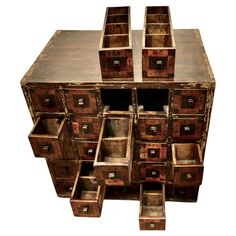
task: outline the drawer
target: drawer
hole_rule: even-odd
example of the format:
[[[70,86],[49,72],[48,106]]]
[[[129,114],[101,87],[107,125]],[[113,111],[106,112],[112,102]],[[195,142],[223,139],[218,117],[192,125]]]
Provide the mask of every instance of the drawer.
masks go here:
[[[166,186],[166,200],[174,201],[191,202],[196,202],[198,198],[199,186],[180,186],[169,184],[167,185]]]
[[[203,169],[203,163],[201,151],[200,146],[199,144],[189,143],[174,143],[176,144],[172,144],[172,167],[173,183],[176,185],[184,186],[199,185],[202,183]]]
[[[166,220],[165,215],[165,186],[164,184],[154,183],[142,183],[140,189],[140,205],[139,218],[140,230],[165,230],[165,224]]]
[[[65,91],[65,95],[68,112],[72,113],[96,115],[98,113],[97,102],[96,94],[95,90],[77,89],[66,89]]]
[[[103,121],[101,130],[96,154],[94,164],[94,169],[97,180],[100,183],[108,185],[126,185],[130,183],[131,179],[131,175],[133,152],[133,133],[132,129],[133,125],[133,119],[129,118],[105,118]]]
[[[71,195],[75,179],[58,179],[54,180],[54,185],[56,192],[58,196],[58,197],[62,197],[69,198]]]
[[[144,141],[165,141],[167,138],[168,123],[166,118],[151,118],[144,119],[146,118],[140,118],[138,122],[139,122],[139,129],[140,139]]]
[[[192,118],[174,118],[173,121],[173,125],[172,136],[174,141],[196,141],[201,139],[203,130],[204,120],[203,118],[194,118],[190,117]]]
[[[207,90],[200,89],[198,90],[174,90],[173,95],[173,113],[176,114],[199,114],[204,113],[205,109],[206,99],[207,94]]]
[[[73,212],[75,216],[90,217],[98,217],[102,214],[101,213],[105,192],[105,186],[98,185],[95,177],[88,177],[90,178],[82,177],[78,177],[75,182],[70,200],[71,205]]]
[[[101,72],[103,80],[111,79],[116,80],[120,78],[125,78],[125,80],[133,80],[133,67],[132,44],[132,40],[130,14],[130,7],[107,7],[105,18],[99,46],[99,56],[100,60]]]
[[[97,146],[97,142],[85,141],[76,141],[76,145],[78,154],[78,158],[81,160],[94,160]]]
[[[64,112],[64,109],[61,95],[59,89],[53,88],[30,88],[29,90],[34,109],[37,112]]]
[[[80,167],[77,173],[78,176],[81,177],[95,177],[94,171],[93,162],[83,162],[85,161],[81,162]]]
[[[58,158],[73,159],[72,145],[70,141],[66,123],[66,119],[61,117],[54,118],[46,117],[38,117],[30,134],[29,135],[29,140],[31,144],[34,154],[37,157],[54,158]]]
[[[165,183],[166,181],[166,170],[167,168],[165,164],[159,164],[161,163],[156,164],[147,162],[144,162],[140,163],[140,179],[146,181],[152,181]]]
[[[141,161],[159,162],[165,162],[167,157],[167,144],[157,143],[141,143],[139,147],[139,156]]]
[[[83,117],[85,118],[79,117],[72,117],[72,128],[74,136],[77,138],[91,140],[98,140],[100,129],[100,122],[99,118],[95,117]]]
[[[51,160],[47,160],[47,164],[50,172],[53,177],[58,179],[61,178],[70,178],[75,179],[79,166],[79,162],[75,160],[55,160],[49,159]]]

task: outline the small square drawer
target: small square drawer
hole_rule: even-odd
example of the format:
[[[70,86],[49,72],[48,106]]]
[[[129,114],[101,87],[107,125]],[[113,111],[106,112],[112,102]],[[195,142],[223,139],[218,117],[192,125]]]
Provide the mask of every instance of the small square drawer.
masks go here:
[[[95,90],[77,89],[66,89],[65,92],[66,101],[68,112],[72,113],[85,114],[92,114],[96,115],[98,111],[97,106],[97,100]]]
[[[161,162],[165,162],[166,161],[167,153],[167,144],[159,143],[141,143],[139,147],[139,156],[141,161]]]
[[[78,154],[78,158],[81,160],[94,160],[96,152],[97,144],[97,142],[85,141],[76,141],[76,145]]]
[[[173,140],[176,141],[196,141],[201,139],[203,130],[204,119],[202,118],[194,118],[190,117],[192,118],[174,118],[173,121],[173,128],[172,132]]]
[[[96,117],[83,117],[85,118],[79,117],[72,117],[72,128],[74,136],[77,138],[91,140],[98,140],[100,129],[100,119]]]
[[[133,153],[133,134],[132,130],[133,124],[133,119],[129,118],[105,118],[103,121],[101,130],[95,159],[94,164],[94,169],[98,182],[103,184],[110,185],[126,185],[130,183],[131,179],[131,173]]]
[[[201,89],[197,90],[174,90],[173,97],[173,113],[176,114],[199,114],[204,113],[205,109],[206,98],[207,94],[207,90]]]
[[[141,163],[140,164],[140,179],[145,181],[149,181],[160,182],[165,183],[166,181],[166,169],[167,169],[165,164],[156,164],[148,162],[143,162]]]
[[[78,177],[75,182],[70,200],[71,205],[73,212],[75,216],[90,217],[99,217],[101,214],[102,206],[105,193],[105,186],[98,185],[95,177],[88,177],[90,178],[82,177]]]
[[[66,119],[61,117],[54,118],[44,117],[38,117],[30,134],[29,135],[29,139],[35,156],[37,157],[54,158],[58,158],[73,159],[72,146],[70,141],[66,123]]]
[[[60,197],[69,198],[71,195],[75,179],[55,179],[54,181],[54,185],[56,192],[59,198]]]
[[[139,127],[140,139],[144,141],[163,141],[167,139],[167,135],[168,123],[166,118],[140,118],[139,121]]]
[[[63,178],[70,178],[75,179],[79,166],[79,162],[76,160],[55,160],[51,159],[46,161],[50,172],[53,178],[58,178],[56,179]]]
[[[174,143],[176,144],[172,144],[172,168],[173,182],[175,185],[186,186],[195,185],[199,185],[202,183],[203,169],[203,163],[201,151],[200,146],[199,144],[189,143]]]
[[[64,112],[64,109],[61,95],[59,89],[53,88],[30,88],[29,90],[34,109],[37,112]]]
[[[165,224],[166,220],[165,215],[165,188],[164,184],[154,183],[142,183],[140,189],[140,205],[139,218],[140,230],[165,230]]]

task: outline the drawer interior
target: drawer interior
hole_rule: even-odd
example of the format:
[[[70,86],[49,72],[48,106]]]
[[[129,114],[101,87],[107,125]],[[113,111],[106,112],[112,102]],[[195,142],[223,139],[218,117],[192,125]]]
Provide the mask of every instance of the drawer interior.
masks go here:
[[[88,176],[93,177],[95,177],[94,172],[93,163],[91,162],[85,162],[81,163],[81,164],[79,176],[83,176],[83,177],[87,176],[88,178]]]
[[[148,47],[172,47],[172,43],[171,36],[170,34],[159,34],[161,35],[155,34],[149,34],[145,36],[145,46]]]

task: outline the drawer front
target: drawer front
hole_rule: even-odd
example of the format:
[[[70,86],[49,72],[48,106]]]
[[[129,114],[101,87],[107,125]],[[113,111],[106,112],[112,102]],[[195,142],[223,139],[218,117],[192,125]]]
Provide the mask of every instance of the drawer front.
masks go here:
[[[141,145],[140,143],[139,152],[140,160],[144,161],[148,161],[159,162],[166,161],[167,151],[167,146],[166,144],[152,143],[142,143]]]
[[[204,121],[203,118],[178,118],[177,119],[173,119],[173,140],[176,141],[196,141],[201,139],[202,135]]]
[[[70,160],[69,161],[59,160],[47,160],[47,164],[51,174],[53,177],[54,178],[75,178],[79,167],[79,163],[78,161],[74,161]]]
[[[139,219],[140,226],[140,230],[165,230],[165,224],[166,220],[164,219]]]
[[[62,97],[61,97],[59,89],[45,88],[39,89],[41,88],[31,88],[29,89],[31,97],[31,98],[35,112],[64,112],[64,109],[62,101]]]
[[[97,144],[97,142],[90,142],[84,141],[86,142],[81,142],[77,141],[76,144],[78,154],[78,158],[82,160],[94,160],[96,152]]]
[[[54,181],[54,185],[56,192],[59,197],[62,197],[69,198],[71,195],[74,183],[74,179],[58,179]]]
[[[206,99],[207,94],[207,90],[174,90],[173,97],[173,113],[176,114],[199,114],[204,113],[205,109]]]
[[[67,89],[69,90],[65,90],[66,103],[67,105],[68,112],[74,113],[85,114],[97,114],[98,111],[97,106],[97,102],[95,90],[75,89]]]
[[[144,163],[140,163],[140,176],[141,180],[147,181],[151,181],[165,183],[166,181],[166,167],[167,166],[158,164]]]
[[[73,118],[72,119],[72,127],[74,136],[78,138],[90,140],[98,140],[100,129],[101,124],[99,119],[96,117],[89,117],[83,118],[75,117]]]
[[[174,167],[174,179],[173,181],[175,185],[186,186],[196,185],[200,185],[202,182],[203,170],[203,166],[199,167]]]
[[[161,119],[139,119],[139,127],[140,139],[146,141],[163,141],[167,139],[167,132],[168,126],[167,119],[159,118]]]
[[[101,214],[101,210],[98,204],[94,202],[75,202],[71,201],[71,205],[73,212],[75,216],[86,217],[99,217]]]

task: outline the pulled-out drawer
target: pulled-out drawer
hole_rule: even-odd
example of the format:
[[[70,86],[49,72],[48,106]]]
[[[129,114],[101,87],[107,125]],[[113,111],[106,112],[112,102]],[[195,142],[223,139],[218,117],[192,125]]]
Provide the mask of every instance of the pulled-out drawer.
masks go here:
[[[165,230],[165,220],[166,222],[165,213],[165,186],[164,184],[154,183],[143,183],[140,187],[140,205],[139,218],[140,230]]]
[[[94,160],[96,152],[97,144],[97,142],[85,141],[76,141],[76,145],[77,149],[78,157],[80,160]]]
[[[203,169],[203,163],[201,150],[199,144],[189,143],[174,143],[176,144],[172,144],[172,167],[173,183],[176,185],[184,186],[199,185],[202,183]]]
[[[141,161],[159,162],[164,162],[166,161],[167,153],[167,144],[159,143],[140,143],[139,150],[139,156]]]
[[[99,185],[98,185],[95,177],[82,177],[76,176],[78,177],[75,182],[70,200],[71,205],[73,212],[75,216],[92,217],[98,217],[102,214],[101,213],[105,192],[105,186]]]
[[[53,158],[57,158],[74,159],[73,155],[71,141],[70,141],[66,123],[66,119],[61,117],[38,117],[30,134],[29,135],[29,139],[35,156],[38,157]]]
[[[130,183],[131,179],[131,175],[133,152],[133,134],[132,130],[133,124],[133,119],[129,118],[105,118],[103,121],[101,130],[96,154],[94,164],[94,169],[97,180],[100,183],[108,185],[126,185]]]

